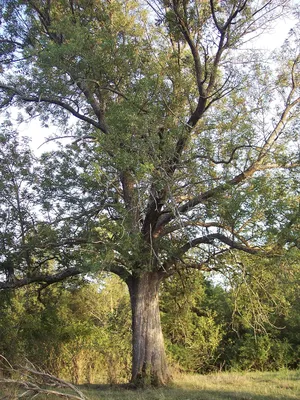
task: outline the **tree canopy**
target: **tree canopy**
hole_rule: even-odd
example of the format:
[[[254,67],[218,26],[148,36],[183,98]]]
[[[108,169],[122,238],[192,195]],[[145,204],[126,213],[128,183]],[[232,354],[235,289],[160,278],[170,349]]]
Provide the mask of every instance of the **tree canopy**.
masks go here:
[[[157,295],[160,281],[185,268],[222,272],[228,268],[225,255],[240,252],[251,254],[278,255],[290,248],[299,246],[299,148],[295,144],[299,142],[299,38],[296,30],[291,31],[282,48],[271,54],[247,47],[247,43],[272,25],[272,21],[293,14],[292,1],[256,0],[195,1],[73,0],[7,0],[2,10],[0,104],[3,112],[13,107],[23,110],[20,117],[39,117],[43,126],[56,125],[61,129],[60,137],[72,137],[72,143],[53,152],[46,153],[34,164],[26,149],[17,151],[19,145],[7,122],[3,125],[1,159],[1,178],[4,189],[1,194],[1,263],[6,279],[0,283],[0,288],[13,288],[36,282],[46,285],[73,275],[90,271],[105,270],[118,274],[127,284],[130,292],[133,321],[133,382],[160,384],[169,380],[164,354]]]

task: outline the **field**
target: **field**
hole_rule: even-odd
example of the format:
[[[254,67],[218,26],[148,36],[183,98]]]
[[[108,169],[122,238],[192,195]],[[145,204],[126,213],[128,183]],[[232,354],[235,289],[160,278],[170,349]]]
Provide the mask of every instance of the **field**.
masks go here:
[[[140,391],[131,391],[111,389],[93,390],[86,393],[91,400],[101,399],[110,400],[276,400],[300,399],[300,371],[280,371],[282,372],[264,373],[222,373],[203,376],[199,375],[179,375],[175,377],[175,381],[172,387],[163,389]]]
[[[123,388],[95,385],[90,387],[82,386],[81,389],[89,400],[279,400],[300,399],[300,371],[290,371],[284,370],[279,372],[218,373],[204,376],[200,375],[176,375],[172,386],[167,388],[140,390],[128,390]],[[12,391],[4,393],[0,388],[0,399],[12,400],[17,398]],[[34,398],[52,400],[59,398],[56,396],[52,396],[40,395]]]

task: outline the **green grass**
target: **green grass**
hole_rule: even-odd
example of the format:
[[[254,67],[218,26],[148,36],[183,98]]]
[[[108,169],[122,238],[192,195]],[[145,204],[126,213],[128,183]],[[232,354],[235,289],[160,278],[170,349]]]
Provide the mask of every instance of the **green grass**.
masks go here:
[[[236,372],[205,375],[187,375],[183,374],[174,376],[174,383],[168,388],[140,390],[129,390],[118,387],[111,387],[104,385],[99,386],[95,385],[88,387],[84,386],[80,388],[90,400],[285,400],[300,399],[300,371],[288,371],[284,370],[279,372],[254,372],[240,373]],[[54,400],[55,397],[46,396],[47,400]],[[43,399],[43,396],[38,396],[37,399]]]
[[[101,387],[97,389],[86,390],[85,392],[91,400],[276,400],[300,399],[300,371],[281,371],[279,372],[268,372],[262,373],[258,372],[244,373],[225,373],[213,374],[204,376],[200,375],[178,375],[174,377],[174,383],[170,388],[139,390],[128,390],[115,388]]]

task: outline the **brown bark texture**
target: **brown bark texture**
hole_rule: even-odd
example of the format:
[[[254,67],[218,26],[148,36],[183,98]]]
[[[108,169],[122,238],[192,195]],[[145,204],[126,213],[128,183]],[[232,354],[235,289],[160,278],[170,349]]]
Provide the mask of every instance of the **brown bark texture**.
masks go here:
[[[131,383],[135,386],[142,387],[151,385],[156,386],[166,385],[170,380],[170,376],[167,365],[162,331],[161,326],[158,294],[161,277],[159,273],[155,272],[144,272],[141,276],[135,277],[131,277],[128,283],[131,301],[132,315],[132,331],[133,329],[132,344],[133,357],[132,364],[132,376]]]

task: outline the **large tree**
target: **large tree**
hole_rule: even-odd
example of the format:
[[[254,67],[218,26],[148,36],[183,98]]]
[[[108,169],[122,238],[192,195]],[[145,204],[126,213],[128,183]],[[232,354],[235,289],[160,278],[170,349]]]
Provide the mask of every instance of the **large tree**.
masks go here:
[[[39,116],[42,124],[59,126],[61,137],[72,137],[72,144],[42,157],[28,191],[13,178],[13,172],[23,170],[20,165],[8,172],[8,190],[2,197],[2,207],[10,202],[16,215],[9,222],[17,221],[19,236],[7,235],[8,225],[3,224],[1,260],[7,279],[0,284],[0,288],[12,288],[35,282],[49,284],[75,274],[103,269],[116,273],[127,283],[131,299],[133,340],[132,382],[136,384],[166,384],[170,378],[166,362],[160,320],[158,296],[160,282],[183,268],[218,270],[225,264],[217,261],[227,252],[267,253],[274,247],[299,245],[296,228],[299,212],[296,204],[299,151],[294,144],[298,139],[296,115],[299,110],[299,40],[293,31],[281,50],[270,56],[246,45],[270,26],[271,22],[292,12],[289,0],[157,0],[153,1],[131,0],[6,0],[3,7],[0,45],[2,74],[0,84],[2,109],[19,106],[30,117]],[[20,189],[26,202],[35,193],[35,208],[21,211]],[[1,216],[7,220],[7,211]]]

